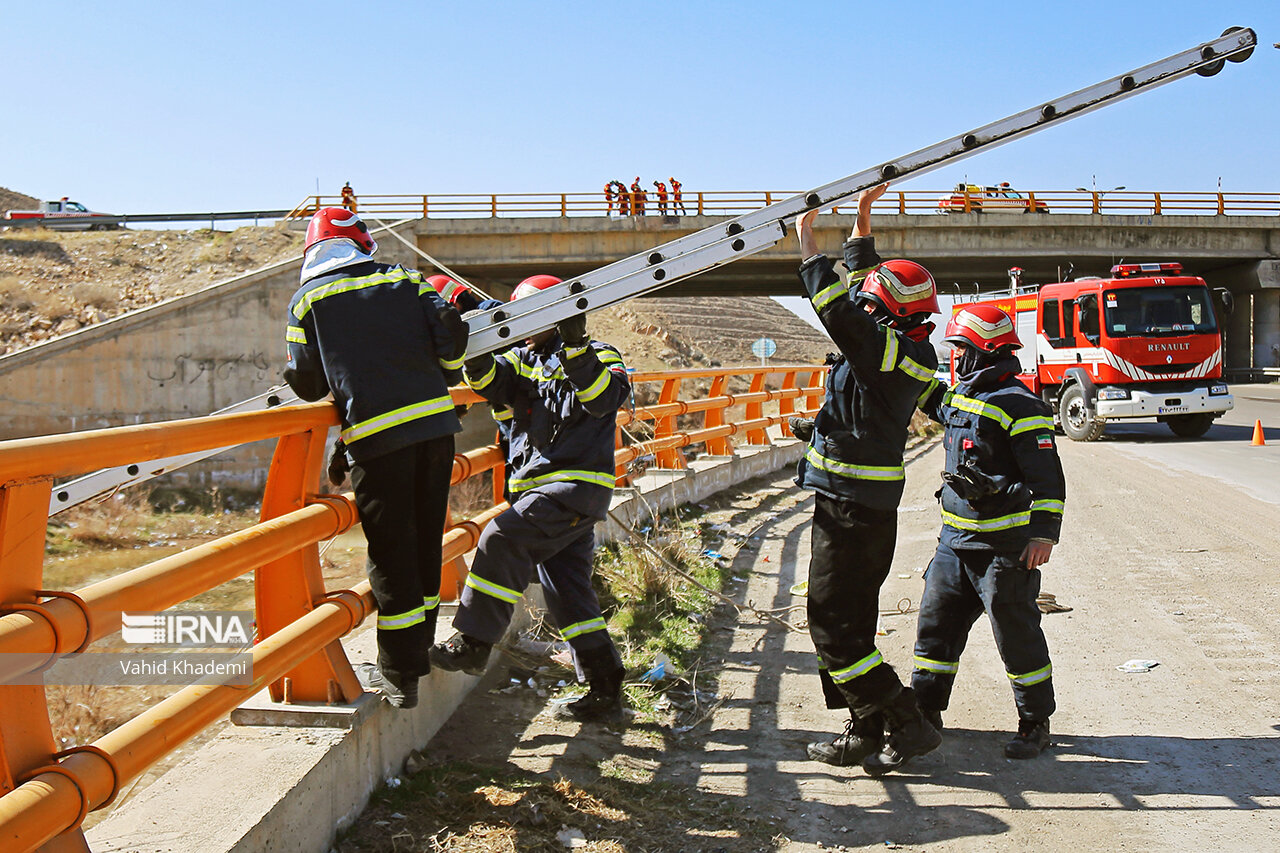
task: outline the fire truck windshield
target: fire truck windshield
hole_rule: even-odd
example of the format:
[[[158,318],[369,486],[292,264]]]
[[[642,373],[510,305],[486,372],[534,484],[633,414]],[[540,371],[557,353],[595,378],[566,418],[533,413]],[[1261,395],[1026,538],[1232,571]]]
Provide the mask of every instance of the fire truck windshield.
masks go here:
[[[1103,291],[1103,301],[1107,334],[1112,337],[1157,336],[1169,336],[1216,332],[1217,328],[1207,288],[1203,286],[1155,286],[1140,288],[1123,288]]]

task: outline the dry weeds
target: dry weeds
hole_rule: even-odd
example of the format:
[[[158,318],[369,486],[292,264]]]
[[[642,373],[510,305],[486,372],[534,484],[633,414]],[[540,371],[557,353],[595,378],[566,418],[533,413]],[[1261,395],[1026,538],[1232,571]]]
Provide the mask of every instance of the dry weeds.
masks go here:
[[[573,849],[593,853],[644,853],[648,851],[748,851],[770,849],[771,829],[765,822],[744,814],[732,801],[679,785],[633,781],[603,772],[594,782],[578,783],[562,777],[554,780],[508,767],[496,769],[458,761],[427,767],[399,788],[381,788],[374,796],[356,831],[349,832],[335,845],[339,853],[373,853],[377,851],[430,851],[434,853],[496,853],[503,850],[524,853],[559,853],[570,847],[566,840],[576,835],[582,839]]]

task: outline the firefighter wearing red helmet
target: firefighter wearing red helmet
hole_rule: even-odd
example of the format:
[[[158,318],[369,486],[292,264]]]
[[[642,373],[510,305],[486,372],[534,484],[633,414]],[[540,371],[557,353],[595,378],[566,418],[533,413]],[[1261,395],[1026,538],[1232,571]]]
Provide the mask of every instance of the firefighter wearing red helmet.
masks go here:
[[[1012,687],[1019,718],[1018,731],[1003,749],[1007,758],[1035,758],[1049,743],[1049,719],[1055,708],[1051,663],[1036,601],[1040,586],[1040,567],[1048,560],[1059,536],[1065,498],[1065,482],[1055,443],[1052,411],[1016,378],[1021,366],[1014,353],[1021,345],[1009,314],[991,305],[973,305],[955,312],[943,339],[957,349],[955,387],[934,389],[921,407],[944,426],[945,467],[940,497],[943,525],[936,553],[930,564],[920,606],[912,685],[921,707],[940,730],[969,630],[977,614],[986,611]]]
[[[587,694],[562,708],[579,721],[615,717],[621,710],[622,662],[607,630],[591,581],[595,522],[605,518],[615,483],[614,441],[617,411],[630,397],[630,382],[621,355],[613,346],[589,338],[584,315],[579,314],[527,339],[523,346],[467,360],[465,370],[467,384],[498,409],[511,411],[508,427],[509,508],[494,519],[481,536],[454,622],[457,634],[432,648],[432,664],[442,669],[479,674],[485,669],[492,647],[507,632],[515,604],[535,576],[542,586],[550,613],[572,649],[581,675],[590,686]],[[528,277],[513,290],[513,302],[561,283],[551,275]]]
[[[460,378],[468,331],[457,310],[445,302],[417,271],[376,262],[371,256],[378,246],[357,214],[338,206],[319,209],[308,225],[300,286],[290,301],[286,334],[288,357],[284,378],[303,400],[317,400],[331,393],[341,421],[339,462],[349,455],[356,504],[368,545],[369,573],[377,605],[378,664],[362,664],[356,669],[364,686],[382,693],[395,707],[412,708],[417,702],[418,678],[428,672],[440,587],[441,545],[454,453],[454,434],[461,429],[447,384]],[[348,468],[331,464],[331,477],[340,482]]]
[[[849,277],[841,278],[829,257],[819,253],[812,229],[817,210],[806,213],[796,222],[803,260],[799,275],[814,308],[840,353],[830,368],[823,405],[813,424],[809,445],[798,465],[797,484],[816,493],[808,586],[808,617],[827,706],[851,710],[844,733],[830,741],[809,744],[808,757],[835,765],[862,765],[876,774],[935,748],[942,738],[922,715],[911,690],[903,685],[875,647],[879,590],[890,569],[895,547],[898,505],[904,488],[903,452],[910,420],[938,365],[929,336],[937,304],[933,279],[922,266],[906,260],[881,261],[871,236],[870,207],[887,189],[886,184],[860,193],[855,231],[843,249]]]
[[[469,286],[443,274],[436,274],[426,278],[426,282],[448,303],[464,314],[480,307],[482,301]]]

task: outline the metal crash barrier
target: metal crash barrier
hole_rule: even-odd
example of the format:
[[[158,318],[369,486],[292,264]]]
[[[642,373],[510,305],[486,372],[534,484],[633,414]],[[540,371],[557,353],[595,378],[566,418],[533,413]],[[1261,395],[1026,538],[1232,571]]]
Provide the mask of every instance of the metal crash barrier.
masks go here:
[[[367,581],[342,591],[324,588],[318,545],[358,523],[352,494],[318,494],[327,432],[338,422],[330,403],[312,404],[0,442],[0,851],[88,850],[79,828],[89,811],[110,805],[127,782],[266,686],[275,702],[347,703],[362,692],[340,641],[377,609]],[[44,588],[45,543],[53,481],[93,470],[266,439],[277,439],[258,524],[71,592]],[[8,682],[46,669],[59,656],[75,653],[121,629],[121,611],[163,611],[251,571],[255,573],[257,639],[252,651],[252,684],[206,683],[187,686],[91,743],[60,750],[52,731],[43,684],[19,685]],[[679,449],[702,443],[710,455],[732,455],[734,442],[769,445],[768,427],[780,425],[786,436],[788,415],[813,412],[820,402],[826,370],[819,365],[633,373],[633,384],[661,383],[656,404],[620,410],[616,457],[621,484],[626,482],[637,460],[651,457],[656,467],[681,468],[687,463]],[[493,445],[455,456],[452,483],[490,473],[493,504],[444,531],[442,599],[455,599],[461,579],[460,559],[474,548],[484,527],[502,510],[503,459]],[[706,394],[682,401],[680,390],[696,380],[707,387]],[[469,389],[454,388],[455,404],[483,402]],[[681,431],[681,417],[701,413],[700,428]],[[643,429],[653,436],[634,441],[627,433]],[[746,393],[728,393],[734,378]]]

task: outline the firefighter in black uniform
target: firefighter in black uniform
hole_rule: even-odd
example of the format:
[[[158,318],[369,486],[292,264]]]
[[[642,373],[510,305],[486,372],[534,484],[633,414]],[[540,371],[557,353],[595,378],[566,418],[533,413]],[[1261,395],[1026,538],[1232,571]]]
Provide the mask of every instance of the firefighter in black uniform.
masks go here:
[[[509,350],[467,360],[465,372],[468,385],[496,407],[509,408],[508,488],[511,506],[492,521],[481,536],[454,622],[457,634],[432,648],[432,664],[446,670],[482,674],[493,646],[503,637],[524,588],[537,576],[561,635],[569,642],[590,691],[563,709],[579,720],[601,719],[620,712],[623,668],[591,585],[595,522],[605,518],[615,483],[614,448],[617,410],[630,397],[630,381],[621,356],[614,347],[588,338],[585,315],[577,315]],[[560,282],[552,276],[541,275],[528,278],[513,291],[513,301]]]
[[[945,341],[959,349],[956,387],[934,389],[922,408],[945,427],[946,460],[940,497],[943,525],[937,551],[925,574],[926,584],[920,607],[912,684],[922,708],[940,730],[969,629],[983,612],[987,614],[1013,690],[1019,717],[1018,733],[1004,746],[1007,758],[1035,758],[1049,743],[1049,719],[1055,708],[1051,663],[1036,601],[1040,586],[1040,566],[1047,562],[1059,535],[1065,497],[1065,482],[1055,443],[1052,410],[1015,378],[1021,367],[1013,351],[1021,346],[1009,315],[992,305],[976,305],[959,310],[947,327]]]
[[[317,400],[331,392],[341,418],[341,440],[352,460],[351,473],[357,508],[368,545],[369,573],[379,612],[377,619],[378,663],[356,668],[365,686],[380,692],[396,707],[413,708],[417,701],[418,678],[429,671],[429,648],[433,640],[441,573],[441,547],[454,454],[454,434],[461,429],[447,384],[460,378],[468,331],[456,309],[446,304],[418,272],[373,261],[377,245],[358,215],[338,206],[319,209],[308,225],[300,287],[291,299],[287,326],[288,360],[284,378],[303,400]]]
[[[818,252],[811,227],[817,211],[806,213],[795,223],[804,259],[799,274],[815,310],[842,355],[830,369],[824,405],[815,420],[811,442],[800,462],[796,483],[816,492],[808,589],[808,616],[828,708],[851,708],[851,718],[843,734],[833,740],[808,745],[809,757],[835,765],[865,764],[869,772],[881,772],[937,747],[942,738],[920,713],[915,699],[875,648],[879,590],[891,567],[896,538],[897,508],[904,486],[903,452],[910,420],[938,365],[928,334],[933,327],[928,318],[938,311],[934,281],[926,269],[908,260],[880,261],[871,235],[870,208],[887,188],[887,184],[861,193],[856,227],[843,252],[850,271],[847,281],[834,271],[832,261]]]

